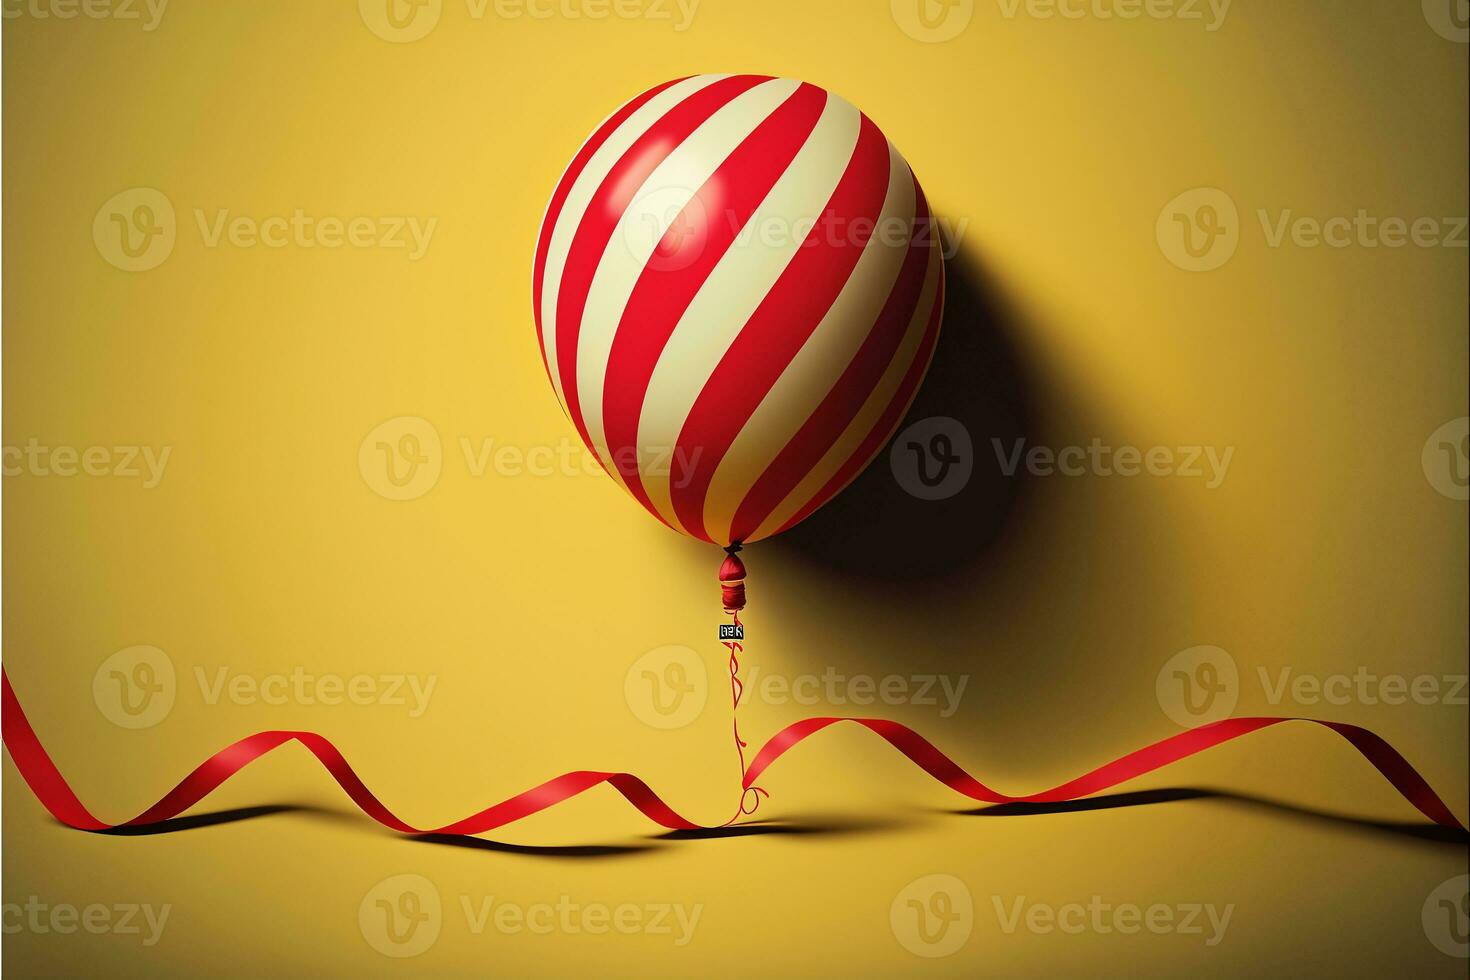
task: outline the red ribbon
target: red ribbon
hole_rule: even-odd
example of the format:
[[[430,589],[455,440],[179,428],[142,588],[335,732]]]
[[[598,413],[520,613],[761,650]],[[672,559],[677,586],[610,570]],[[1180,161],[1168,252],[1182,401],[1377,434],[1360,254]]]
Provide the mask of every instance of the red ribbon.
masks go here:
[[[74,794],[42,746],[12,690],[3,670],[3,741],[23,778],[43,805],[61,822],[76,829],[95,831],[160,823],[193,806],[248,764],[289,741],[304,744],[363,812],[394,831],[412,834],[476,834],[493,830],[541,811],[607,782],[650,820],[672,830],[706,829],[675,812],[644,781],[629,773],[582,771],[567,773],[456,822],[435,828],[416,828],[400,819],[372,794],[329,740],[313,732],[268,731],[239,740],[206,760],[157,803],[124,824],[109,824],[93,816]],[[1347,740],[1418,810],[1438,825],[1462,831],[1466,829],[1415,769],[1387,742],[1366,729],[1341,723],[1289,718],[1234,718],[1183,732],[1134,752],[1050,790],[1021,797],[1002,794],[982,784],[916,732],[895,722],[880,719],[810,718],[785,727],[759,750],[742,779],[746,791],[776,760],[810,736],[842,721],[857,724],[880,736],[921,769],[960,794],[985,803],[1063,802],[1091,795],[1258,730],[1289,721],[1307,721],[1329,728]]]

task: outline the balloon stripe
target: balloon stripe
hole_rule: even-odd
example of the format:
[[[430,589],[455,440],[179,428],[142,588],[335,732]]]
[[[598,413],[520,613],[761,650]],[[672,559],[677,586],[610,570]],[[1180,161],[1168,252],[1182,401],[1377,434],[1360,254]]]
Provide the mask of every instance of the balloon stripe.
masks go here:
[[[818,406],[860,348],[875,311],[883,307],[896,283],[908,252],[907,234],[893,234],[906,228],[914,213],[915,185],[908,167],[891,144],[885,144],[887,178],[878,234],[873,235],[835,301],[747,419],[715,473],[705,497],[705,522],[713,540],[732,541],[731,527],[738,505]]]
[[[923,291],[899,346],[888,359],[880,378],[870,389],[861,407],[834,442],[791,492],[753,534],[758,539],[776,533],[811,503],[808,513],[827,499],[821,492],[854,456],[880,421],[885,410],[901,387],[908,368],[919,350],[940,296],[940,287],[943,281],[942,260],[937,251],[931,250]]]
[[[691,95],[657,121],[618,161],[596,192],[574,235],[559,288],[556,330],[561,388],[567,411],[585,444],[593,449],[579,403],[577,384],[577,347],[585,307],[596,270],[618,224],[635,195],[658,165],[717,111],[753,87],[770,80],[767,76],[744,75],[723,79]]]
[[[608,138],[640,108],[661,92],[686,79],[676,79],[651,89],[628,102],[605,121],[581,147],[557,184],[542,223],[533,266],[533,315],[543,362],[550,373],[550,366],[547,362],[542,323],[542,293],[551,241],[551,231],[555,226],[576,181],[581,175],[594,155],[606,142]]]
[[[538,338],[552,387],[590,454],[646,510],[675,531],[722,544],[761,539],[828,497],[831,483],[841,484],[906,377],[916,350],[930,357],[934,346],[920,343],[943,264],[926,260],[939,252],[913,171],[874,123],[848,102],[813,85],[765,76],[699,75],[661,86],[615,113],[580,151],[553,193],[534,259]],[[814,125],[806,112],[821,105]]]
[[[666,256],[658,251],[668,230],[681,237],[686,230],[678,223],[701,189],[715,180],[725,162],[776,117],[787,122],[790,111],[809,109],[819,115],[825,92],[787,80],[775,80],[756,88],[725,105],[669,155],[646,180],[623,215],[593,278],[579,333],[577,392],[592,447],[601,458],[609,458],[603,420],[608,357],[621,323],[638,332],[646,328],[642,322],[626,320],[627,306],[643,273],[662,267]],[[674,256],[677,261],[698,253],[697,243],[679,240],[688,253]],[[624,484],[621,472],[614,471],[615,479]]]
[[[930,365],[942,321],[945,283],[941,275],[938,295],[929,315],[920,347],[907,366],[902,382],[879,419],[862,442],[841,467],[794,515],[784,522],[776,533],[786,530],[803,520],[850,484],[887,443],[906,414]]]
[[[642,462],[636,442],[640,413],[657,361],[686,310],[816,126],[828,100],[824,90],[805,84],[746,138],[701,187],[666,232],[655,254],[660,260],[645,266],[626,306],[608,354],[602,416],[606,451],[632,494],[656,517],[662,518],[644,488],[636,464]],[[682,248],[692,249],[693,255],[681,255]]]
[[[638,445],[666,456],[677,446],[680,433],[701,390],[769,292],[799,252],[801,239],[784,233],[785,227],[803,213],[812,214],[837,189],[859,138],[861,115],[849,104],[833,98],[814,131],[748,222],[751,234],[727,252],[689,306],[661,353],[649,383],[639,421]],[[656,508],[673,523],[678,521],[671,499],[671,467],[663,466],[643,474],[645,487]]]
[[[651,821],[669,830],[710,829],[680,815],[639,778],[627,772],[571,771],[457,821],[435,828],[417,828],[394,814],[369,790],[331,741],[313,732],[285,731],[263,732],[238,741],[207,759],[158,802],[124,824],[110,824],[95,817],[75,795],[46,752],[14,694],[6,672],[1,671],[3,743],[21,775],[40,803],[62,824],[90,831],[159,824],[193,807],[248,764],[292,740],[304,745],[365,815],[399,833],[471,835],[491,831],[543,811],[606,782]],[[1291,718],[1251,718],[1229,719],[1175,735],[1136,751],[1049,790],[1024,796],[1002,794],[979,781],[918,733],[896,722],[882,719],[820,717],[797,722],[780,731],[760,749],[742,778],[742,789],[750,789],[777,760],[811,736],[845,721],[877,734],[928,775],[969,799],[989,803],[1059,803],[1095,794],[1256,731],[1291,721],[1308,722],[1331,729],[1349,742],[1410,803],[1439,826],[1464,832],[1466,828],[1409,762],[1382,738],[1365,729],[1340,723]]]
[[[882,210],[888,184],[889,155],[887,141],[871,121],[862,116],[857,144],[839,184],[821,212],[810,215],[814,226],[791,261],[735,339],[700,392],[681,430],[675,457],[681,461],[680,481],[672,486],[672,500],[680,522],[692,536],[710,540],[704,519],[706,498],[714,474],[738,434],[799,349],[806,342],[841,293],[868,244]],[[782,233],[794,235],[794,228],[785,228]]]
[[[749,541],[829,450],[857,414],[904,336],[929,271],[930,247],[916,239],[911,245],[897,284],[854,358],[817,408],[748,493],[735,514],[731,534],[736,540]],[[916,183],[916,223],[927,222],[929,215],[927,204]]]
[[[664,89],[636,110],[605,141],[595,152],[573,184],[560,216],[554,225],[543,225],[542,233],[548,240],[547,264],[539,297],[543,304],[542,319],[545,354],[554,391],[565,412],[557,347],[558,300],[561,282],[572,243],[584,217],[593,204],[595,193],[624,154],[665,114],[697,92],[729,76],[721,75],[702,75],[689,78]]]

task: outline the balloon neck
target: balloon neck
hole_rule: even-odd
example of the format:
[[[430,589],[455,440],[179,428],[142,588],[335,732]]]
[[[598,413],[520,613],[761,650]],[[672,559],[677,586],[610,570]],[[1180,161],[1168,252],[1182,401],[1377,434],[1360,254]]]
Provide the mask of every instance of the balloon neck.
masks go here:
[[[740,542],[735,542],[725,548],[726,556],[719,570],[719,578],[722,592],[723,606],[727,614],[733,614],[745,608],[746,604],[745,587],[746,569],[738,554],[742,549]]]

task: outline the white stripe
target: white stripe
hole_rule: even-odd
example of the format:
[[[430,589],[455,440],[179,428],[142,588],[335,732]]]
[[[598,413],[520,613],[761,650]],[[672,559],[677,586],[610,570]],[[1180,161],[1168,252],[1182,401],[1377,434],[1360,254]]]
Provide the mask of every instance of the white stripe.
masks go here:
[[[612,343],[632,293],[656,247],[673,222],[731,154],[798,89],[800,82],[777,79],[754,86],[717,110],[662,161],[641,186],[617,225],[594,275],[578,336],[577,363],[577,393],[582,416],[595,451],[606,463],[610,461],[603,417],[604,386]],[[620,483],[627,481],[617,465],[608,470]],[[721,215],[710,215],[710,222],[722,221]],[[640,453],[639,462],[650,461]]]
[[[726,253],[682,317],[656,365],[643,406],[638,437],[640,452],[666,452],[674,446],[694,403],[729,348],[801,247],[802,238],[790,230],[815,220],[836,189],[856,147],[862,119],[857,110],[843,100],[829,97],[816,127],[752,217],[740,239]],[[681,527],[671,502],[669,473],[651,473],[643,482],[651,502],[673,527]],[[677,461],[668,471],[686,475],[697,459]],[[768,228],[778,228],[783,234],[762,234]]]
[[[820,405],[859,350],[893,290],[909,248],[908,243],[914,221],[916,198],[911,171],[892,144],[888,144],[889,180],[880,219],[852,273],[830,310],[781,374],[742,429],[714,474],[705,500],[704,517],[707,532],[714,541],[728,542],[736,511],[756,482]],[[894,226],[903,227],[903,236],[893,235]],[[849,233],[850,225],[838,229],[838,233]]]
[[[559,292],[567,258],[576,231],[580,226],[595,192],[628,149],[671,109],[694,93],[727,76],[723,75],[700,75],[676,83],[652,98],[633,113],[609,136],[589,160],[568,195],[552,232],[542,284],[542,334],[547,364],[556,395],[566,409],[557,354],[557,312]]]
[[[875,426],[896,393],[915,358],[937,300],[943,267],[937,242],[929,247],[928,267],[922,292],[911,322],[899,346],[879,382],[854,418],[831,448],[752,535],[748,540],[755,541],[773,534],[813,498],[851,457]],[[854,476],[865,468],[859,467]]]

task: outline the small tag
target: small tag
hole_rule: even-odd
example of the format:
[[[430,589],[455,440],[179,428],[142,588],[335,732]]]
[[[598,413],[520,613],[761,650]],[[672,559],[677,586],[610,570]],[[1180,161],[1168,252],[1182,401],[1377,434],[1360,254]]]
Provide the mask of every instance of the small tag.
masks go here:
[[[719,627],[719,639],[722,641],[743,641],[745,638],[745,630],[743,625],[731,624],[721,624]]]

